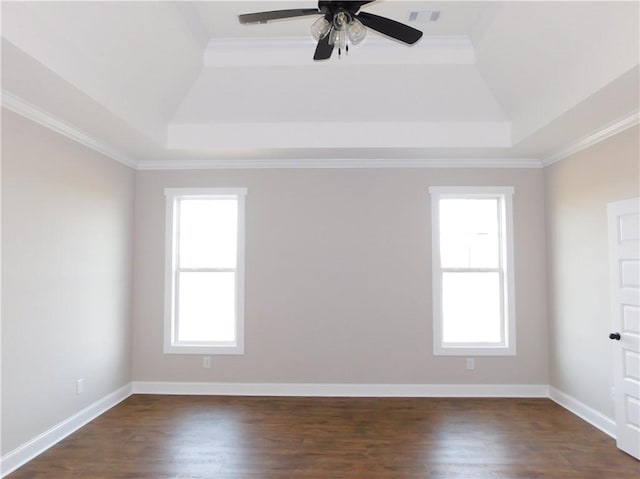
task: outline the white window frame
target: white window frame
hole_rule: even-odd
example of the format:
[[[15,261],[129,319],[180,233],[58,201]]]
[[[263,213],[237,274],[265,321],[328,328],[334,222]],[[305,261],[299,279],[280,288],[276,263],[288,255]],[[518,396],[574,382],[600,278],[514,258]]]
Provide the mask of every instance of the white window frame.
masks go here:
[[[168,188],[164,189],[166,200],[165,275],[164,352],[170,354],[204,354],[208,355],[225,354],[244,354],[244,276],[245,254],[245,197],[247,192],[247,188]],[[178,308],[176,290],[178,286],[178,230],[179,201],[186,198],[214,198],[219,199],[232,198],[237,200],[238,221],[237,242],[237,257],[235,269],[225,268],[201,268],[197,270],[206,271],[228,271],[235,270],[235,342],[187,341],[177,341],[176,335],[177,329],[176,325]]]
[[[516,354],[515,285],[514,274],[513,206],[514,187],[444,187],[429,187],[431,202],[432,254],[433,298],[433,354],[448,356],[504,356]],[[448,269],[442,269],[440,258],[439,204],[441,199],[466,199],[484,198],[499,198],[501,256],[499,271],[501,278],[501,317],[501,341],[497,343],[445,343],[443,339],[442,292],[442,276]],[[496,271],[491,268],[469,268],[464,271]]]

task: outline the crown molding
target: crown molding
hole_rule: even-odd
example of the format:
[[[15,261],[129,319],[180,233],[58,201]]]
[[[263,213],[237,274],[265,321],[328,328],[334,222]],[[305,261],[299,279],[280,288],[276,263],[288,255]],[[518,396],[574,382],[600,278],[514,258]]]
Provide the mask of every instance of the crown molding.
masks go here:
[[[481,159],[467,158],[459,159],[436,158],[432,159],[265,159],[261,160],[249,159],[217,159],[150,161],[140,162],[137,167],[138,170],[158,170],[231,169],[347,169],[370,168],[507,168],[542,168],[542,163],[536,159],[501,158],[495,159]]]
[[[640,112],[636,111],[613,123],[608,126],[580,139],[550,156],[542,160],[542,166],[545,167],[562,160],[580,151],[590,147],[619,133],[640,123]]]
[[[1,105],[11,111],[60,134],[95,151],[131,168],[137,168],[138,162],[126,155],[116,150],[79,129],[72,126],[57,118],[53,115],[35,106],[15,95],[2,89],[0,100]]]

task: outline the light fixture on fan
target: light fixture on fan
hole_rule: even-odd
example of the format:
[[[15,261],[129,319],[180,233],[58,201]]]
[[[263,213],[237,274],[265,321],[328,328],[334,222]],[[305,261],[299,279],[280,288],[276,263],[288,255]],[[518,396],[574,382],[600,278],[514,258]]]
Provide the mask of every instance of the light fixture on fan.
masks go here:
[[[367,32],[365,26],[356,18],[347,11],[343,10],[339,10],[334,14],[331,22],[324,16],[315,21],[311,27],[311,33],[315,40],[319,41],[329,36],[328,43],[337,47],[339,57],[343,51],[348,52],[348,44],[347,40],[353,45],[359,44],[365,37]]]

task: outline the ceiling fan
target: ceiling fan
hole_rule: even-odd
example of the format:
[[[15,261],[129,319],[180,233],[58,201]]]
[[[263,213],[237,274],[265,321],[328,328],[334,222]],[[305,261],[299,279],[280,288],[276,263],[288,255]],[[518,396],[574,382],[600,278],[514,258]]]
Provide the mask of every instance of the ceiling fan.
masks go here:
[[[348,53],[348,40],[353,44],[361,43],[366,34],[366,26],[382,34],[410,45],[418,41],[422,37],[422,32],[394,20],[367,12],[359,11],[362,6],[373,1],[355,1],[319,0],[317,8],[277,10],[244,14],[239,15],[239,20],[241,24],[256,23],[265,23],[274,20],[314,15],[323,15],[311,26],[311,33],[318,42],[313,59],[318,60],[325,60],[330,58],[336,45],[340,56],[343,49]]]

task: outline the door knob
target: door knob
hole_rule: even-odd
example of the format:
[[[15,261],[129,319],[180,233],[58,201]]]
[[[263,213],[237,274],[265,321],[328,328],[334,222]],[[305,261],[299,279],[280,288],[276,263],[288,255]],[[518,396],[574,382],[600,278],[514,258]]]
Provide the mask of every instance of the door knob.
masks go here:
[[[616,332],[609,334],[609,339],[614,340],[620,341],[621,337],[620,333]]]

